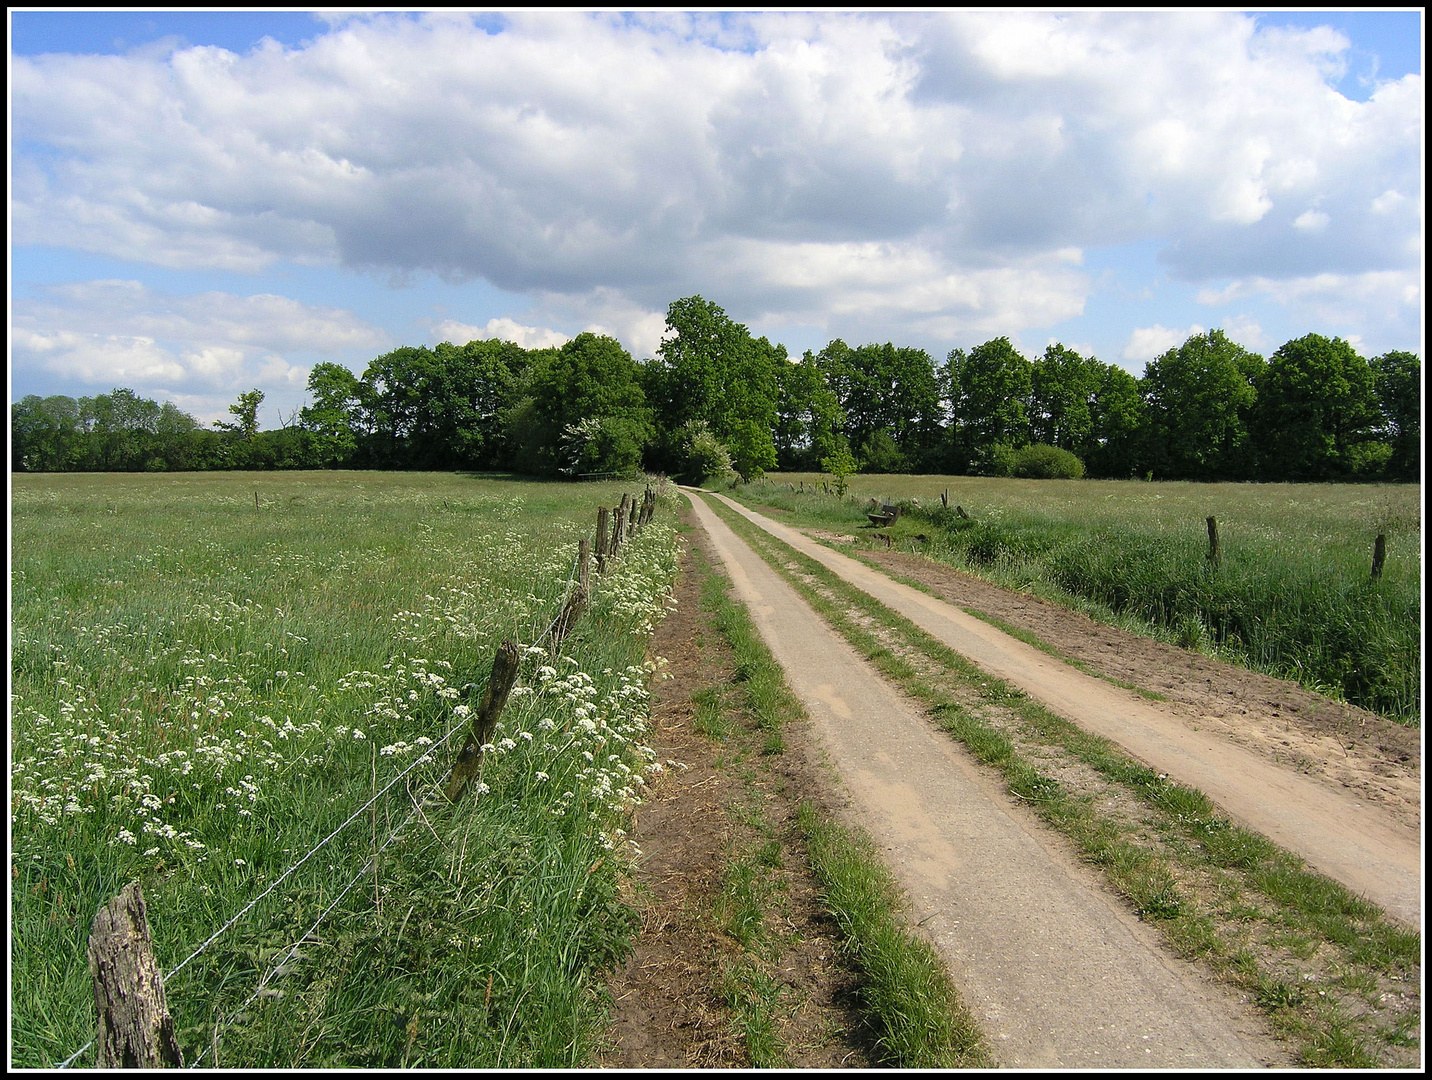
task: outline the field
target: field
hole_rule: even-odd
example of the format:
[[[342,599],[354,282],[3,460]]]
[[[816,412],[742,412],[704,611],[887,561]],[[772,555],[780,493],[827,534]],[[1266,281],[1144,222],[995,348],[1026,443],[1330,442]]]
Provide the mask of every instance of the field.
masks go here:
[[[569,589],[578,540],[625,489],[617,484],[561,485],[440,474],[304,473],[284,475],[212,474],[14,476],[12,483],[12,1066],[92,1063],[93,1005],[85,948],[93,914],[130,879],[141,880],[185,1063],[212,1066],[480,1067],[580,1065],[602,1028],[601,972],[628,947],[632,915],[615,897],[629,812],[658,763],[644,741],[650,631],[668,603],[678,541],[664,506],[596,583],[592,607],[555,656],[536,646]],[[524,645],[523,672],[474,788],[458,806],[422,801],[425,788],[444,777],[502,639]]]
[[[928,555],[997,582],[1081,607],[1095,616],[1276,675],[1408,723],[1420,723],[1420,487],[1416,485],[1216,484],[1122,481],[1038,481],[969,477],[854,475],[845,500],[822,491],[828,476],[778,473],[732,492],[752,505],[786,511],[793,521],[869,534],[864,505],[870,498],[901,501],[911,510],[889,533]],[[1210,564],[1206,517],[1216,517],[1222,556],[1217,568]],[[1386,563],[1380,580],[1371,580],[1374,538],[1386,536]],[[940,494],[948,490],[949,508],[941,507]]]

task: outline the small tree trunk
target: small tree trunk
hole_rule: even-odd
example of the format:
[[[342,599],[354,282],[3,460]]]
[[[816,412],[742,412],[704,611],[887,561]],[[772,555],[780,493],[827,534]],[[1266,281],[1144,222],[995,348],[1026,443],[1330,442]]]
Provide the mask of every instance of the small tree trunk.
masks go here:
[[[520,656],[516,644],[509,640],[502,643],[497,652],[490,677],[479,709],[473,720],[471,732],[458,757],[445,788],[445,796],[449,802],[456,802],[471,779],[477,775],[482,755],[481,746],[487,741],[507,701],[518,674]]]
[[[117,897],[97,913],[92,925],[88,954],[97,1014],[98,1069],[183,1067],[172,1018],[169,1014],[160,969],[154,957],[146,907],[137,881],[126,886]]]
[[[1371,576],[1374,580],[1379,579],[1382,575],[1386,551],[1386,541],[1385,534],[1378,534],[1375,539]]]

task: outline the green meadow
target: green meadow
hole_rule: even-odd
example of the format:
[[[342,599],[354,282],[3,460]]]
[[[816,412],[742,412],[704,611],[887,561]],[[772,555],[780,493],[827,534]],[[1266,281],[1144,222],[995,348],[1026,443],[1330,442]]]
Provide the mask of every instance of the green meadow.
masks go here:
[[[788,512],[791,521],[868,535],[873,530],[865,516],[868,499],[900,502],[907,511],[890,532],[894,540],[997,583],[1038,593],[1129,628],[1261,670],[1411,724],[1420,722],[1421,507],[1419,485],[1261,484],[1084,480],[1076,481],[906,475],[853,475],[845,499],[828,493],[829,476],[791,472],[737,487],[733,494],[749,504]],[[1222,560],[1211,564],[1206,518],[1216,517]],[[1371,577],[1375,536],[1387,538],[1382,576]]]
[[[616,899],[619,873],[632,853],[623,827],[659,762],[645,742],[650,633],[668,605],[678,541],[666,503],[595,583],[592,606],[556,654],[538,644],[569,590],[579,538],[592,532],[596,512],[640,485],[543,483],[450,474],[281,473],[13,475],[12,480],[11,914],[12,1066],[93,1065],[94,1007],[85,949],[93,915],[130,880],[141,881],[185,1063],[224,1067],[451,1067],[580,1065],[605,1026],[600,973],[627,949],[634,915]],[[425,795],[448,774],[502,639],[522,645],[523,670],[475,785],[455,807]]]

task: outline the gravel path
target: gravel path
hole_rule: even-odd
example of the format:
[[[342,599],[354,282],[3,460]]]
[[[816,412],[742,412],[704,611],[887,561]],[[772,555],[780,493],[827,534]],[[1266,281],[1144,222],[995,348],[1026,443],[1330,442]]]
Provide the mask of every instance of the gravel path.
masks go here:
[[[1260,1014],[1190,964],[1167,955],[1151,930],[1121,908],[1055,836],[1010,801],[948,737],[935,731],[920,709],[894,690],[701,501],[693,497],[695,512],[755,622],[810,716],[852,797],[856,816],[881,846],[915,909],[916,918],[942,954],[1002,1065],[1011,1068],[1241,1068],[1288,1064],[1286,1053],[1267,1035]]]
[[[1228,816],[1303,857],[1313,867],[1361,894],[1410,927],[1421,926],[1421,849],[1419,833],[1380,806],[1370,805],[1324,777],[1308,775],[1244,748],[1128,691],[1081,672],[930,595],[897,582],[862,563],[824,547],[808,537],[721,496],[716,496],[756,525],[840,575],[848,583],[868,593],[995,676],[1020,688],[1056,713],[1115,742],[1144,763],[1206,793]]]

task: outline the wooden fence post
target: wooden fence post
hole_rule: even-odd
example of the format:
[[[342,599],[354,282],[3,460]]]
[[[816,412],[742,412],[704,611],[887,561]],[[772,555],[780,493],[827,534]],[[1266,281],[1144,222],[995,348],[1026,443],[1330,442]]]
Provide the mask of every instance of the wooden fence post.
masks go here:
[[[1221,548],[1218,533],[1216,518],[1210,515],[1206,520],[1209,544],[1208,560],[1213,567],[1217,568],[1221,563]]]
[[[590,595],[591,542],[583,536],[579,541],[577,582],[579,591],[585,595]]]
[[[611,538],[608,551],[609,557],[614,559],[618,554],[624,535],[624,518],[626,511],[626,496],[624,495],[621,504],[613,509]]]
[[[89,941],[88,956],[98,1020],[96,1043],[98,1047],[98,1069],[184,1067],[174,1025],[167,1008],[162,975],[153,954],[146,909],[138,882],[132,882],[95,915]]]
[[[450,803],[455,803],[479,769],[482,756],[481,748],[491,733],[507,701],[518,674],[520,654],[515,643],[509,640],[499,646],[488,683],[479,710],[474,716],[470,733],[455,763],[445,788],[445,796]]]
[[[1378,534],[1375,539],[1371,576],[1374,580],[1379,579],[1382,575],[1386,551],[1386,539],[1385,534]]]
[[[626,538],[631,538],[634,534],[636,526],[637,510],[636,498],[632,497],[628,499],[627,508]]]
[[[595,552],[598,574],[604,573],[606,566],[607,551],[609,539],[609,510],[605,507],[600,507],[597,513],[597,519],[595,541]]]

